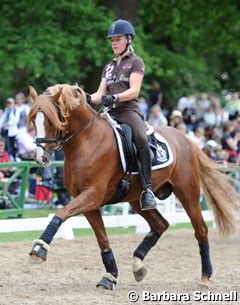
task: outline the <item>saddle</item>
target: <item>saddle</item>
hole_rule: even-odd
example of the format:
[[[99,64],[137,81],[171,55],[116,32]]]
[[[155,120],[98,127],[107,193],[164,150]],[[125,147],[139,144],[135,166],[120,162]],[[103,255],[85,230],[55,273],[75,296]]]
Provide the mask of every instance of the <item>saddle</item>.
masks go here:
[[[158,134],[155,133],[152,127],[147,124],[146,127],[146,131],[149,145],[152,164],[152,170],[156,170],[160,168],[166,167],[168,165],[172,162],[170,149],[165,140],[158,137]],[[125,124],[122,124],[117,127],[117,131],[119,134],[121,139],[126,166],[125,172],[129,172],[132,174],[138,174],[137,155],[135,145],[132,138],[132,130],[130,126]]]
[[[114,203],[121,202],[126,195],[130,189],[131,185],[130,178],[131,175],[137,175],[139,174],[137,158],[137,151],[133,139],[131,126],[117,122],[106,112],[101,115],[108,121],[112,128],[115,136],[118,147],[122,168],[124,173],[124,177],[120,182],[117,189],[115,194],[108,204],[112,204]],[[154,131],[153,127],[146,123],[146,130],[150,151],[152,163],[152,170],[157,170],[165,167],[171,164],[173,160],[172,152],[166,140],[159,134]]]

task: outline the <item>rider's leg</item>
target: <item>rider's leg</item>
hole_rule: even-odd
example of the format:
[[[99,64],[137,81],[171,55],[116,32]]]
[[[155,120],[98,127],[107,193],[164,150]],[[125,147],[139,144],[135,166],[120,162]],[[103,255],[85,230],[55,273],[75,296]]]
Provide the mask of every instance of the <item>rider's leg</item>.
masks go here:
[[[143,190],[140,199],[141,206],[143,210],[146,209],[151,209],[156,208],[156,198],[152,191],[151,174],[151,162],[150,151],[149,149],[144,120],[138,112],[128,109],[125,111],[121,110],[121,113],[115,108],[112,114],[121,122],[127,124],[132,128],[133,136],[133,140],[135,144],[137,151],[140,164],[139,169],[141,173],[141,179]]]
[[[140,163],[140,170],[144,179],[145,184],[143,190],[141,194],[140,201],[141,207],[143,210],[156,208],[156,200],[155,196],[152,191],[151,170],[151,160],[150,151],[148,145],[145,148],[137,150]]]

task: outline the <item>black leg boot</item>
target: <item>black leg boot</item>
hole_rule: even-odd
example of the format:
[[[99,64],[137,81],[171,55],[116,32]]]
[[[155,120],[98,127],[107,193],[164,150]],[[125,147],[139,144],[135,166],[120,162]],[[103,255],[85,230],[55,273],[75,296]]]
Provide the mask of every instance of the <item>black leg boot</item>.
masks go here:
[[[156,202],[156,198],[152,190],[151,175],[151,161],[150,152],[148,147],[144,148],[146,149],[141,149],[137,150],[140,164],[139,169],[141,177],[143,188],[140,199],[141,209],[144,210],[152,209],[156,208],[157,204]]]

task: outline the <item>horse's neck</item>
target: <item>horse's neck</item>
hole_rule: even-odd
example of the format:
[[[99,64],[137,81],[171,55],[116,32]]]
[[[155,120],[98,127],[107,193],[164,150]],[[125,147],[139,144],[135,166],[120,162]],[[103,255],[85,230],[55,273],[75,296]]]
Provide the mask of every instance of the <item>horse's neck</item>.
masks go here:
[[[83,106],[79,109],[77,109],[73,110],[69,120],[68,131],[72,133],[77,131],[78,129],[82,128],[92,121],[97,114],[93,109],[87,106]]]
[[[67,137],[71,137],[71,149],[73,141],[79,149],[81,147],[86,147],[86,145],[91,145],[94,147],[102,144],[107,136],[110,135],[110,138],[112,138],[112,128],[109,123],[98,113],[93,109],[91,107],[85,106],[84,109],[76,109],[71,113],[70,118],[68,123],[66,139]]]

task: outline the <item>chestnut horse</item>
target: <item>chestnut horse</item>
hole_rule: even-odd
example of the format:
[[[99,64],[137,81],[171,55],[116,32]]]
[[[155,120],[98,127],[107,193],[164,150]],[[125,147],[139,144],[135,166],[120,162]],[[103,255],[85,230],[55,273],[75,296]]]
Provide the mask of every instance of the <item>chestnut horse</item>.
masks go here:
[[[111,290],[115,287],[118,274],[118,268],[105,229],[100,209],[104,204],[108,203],[115,193],[118,185],[123,176],[117,145],[110,123],[103,118],[87,103],[84,91],[76,85],[58,84],[48,88],[39,96],[34,88],[30,86],[30,96],[35,100],[29,114],[29,121],[34,124],[37,134],[36,161],[42,166],[48,166],[51,161],[51,155],[56,149],[63,148],[65,158],[64,167],[64,179],[65,185],[74,199],[66,206],[57,212],[39,239],[35,240],[30,255],[33,261],[45,261],[50,243],[61,224],[69,218],[82,213],[87,219],[94,231],[97,239],[106,273],[97,285]],[[172,164],[164,168],[152,172],[154,192],[160,199],[165,198],[173,192],[180,201],[191,221],[199,247],[202,267],[201,283],[208,285],[212,274],[212,266],[210,256],[207,226],[203,219],[199,200],[201,187],[214,212],[216,224],[222,234],[226,235],[235,231],[237,224],[238,197],[224,175],[217,170],[212,162],[199,148],[186,137],[173,128],[164,126],[159,128],[158,132],[166,139],[173,153],[173,160]],[[141,211],[139,200],[141,189],[141,183],[138,175],[131,175],[131,189],[123,201],[128,201],[136,213],[140,214],[149,224],[150,231],[134,251],[132,268],[135,279],[140,282],[146,276],[146,270],[143,261],[148,252],[156,243],[169,226],[167,221],[157,209]]]

